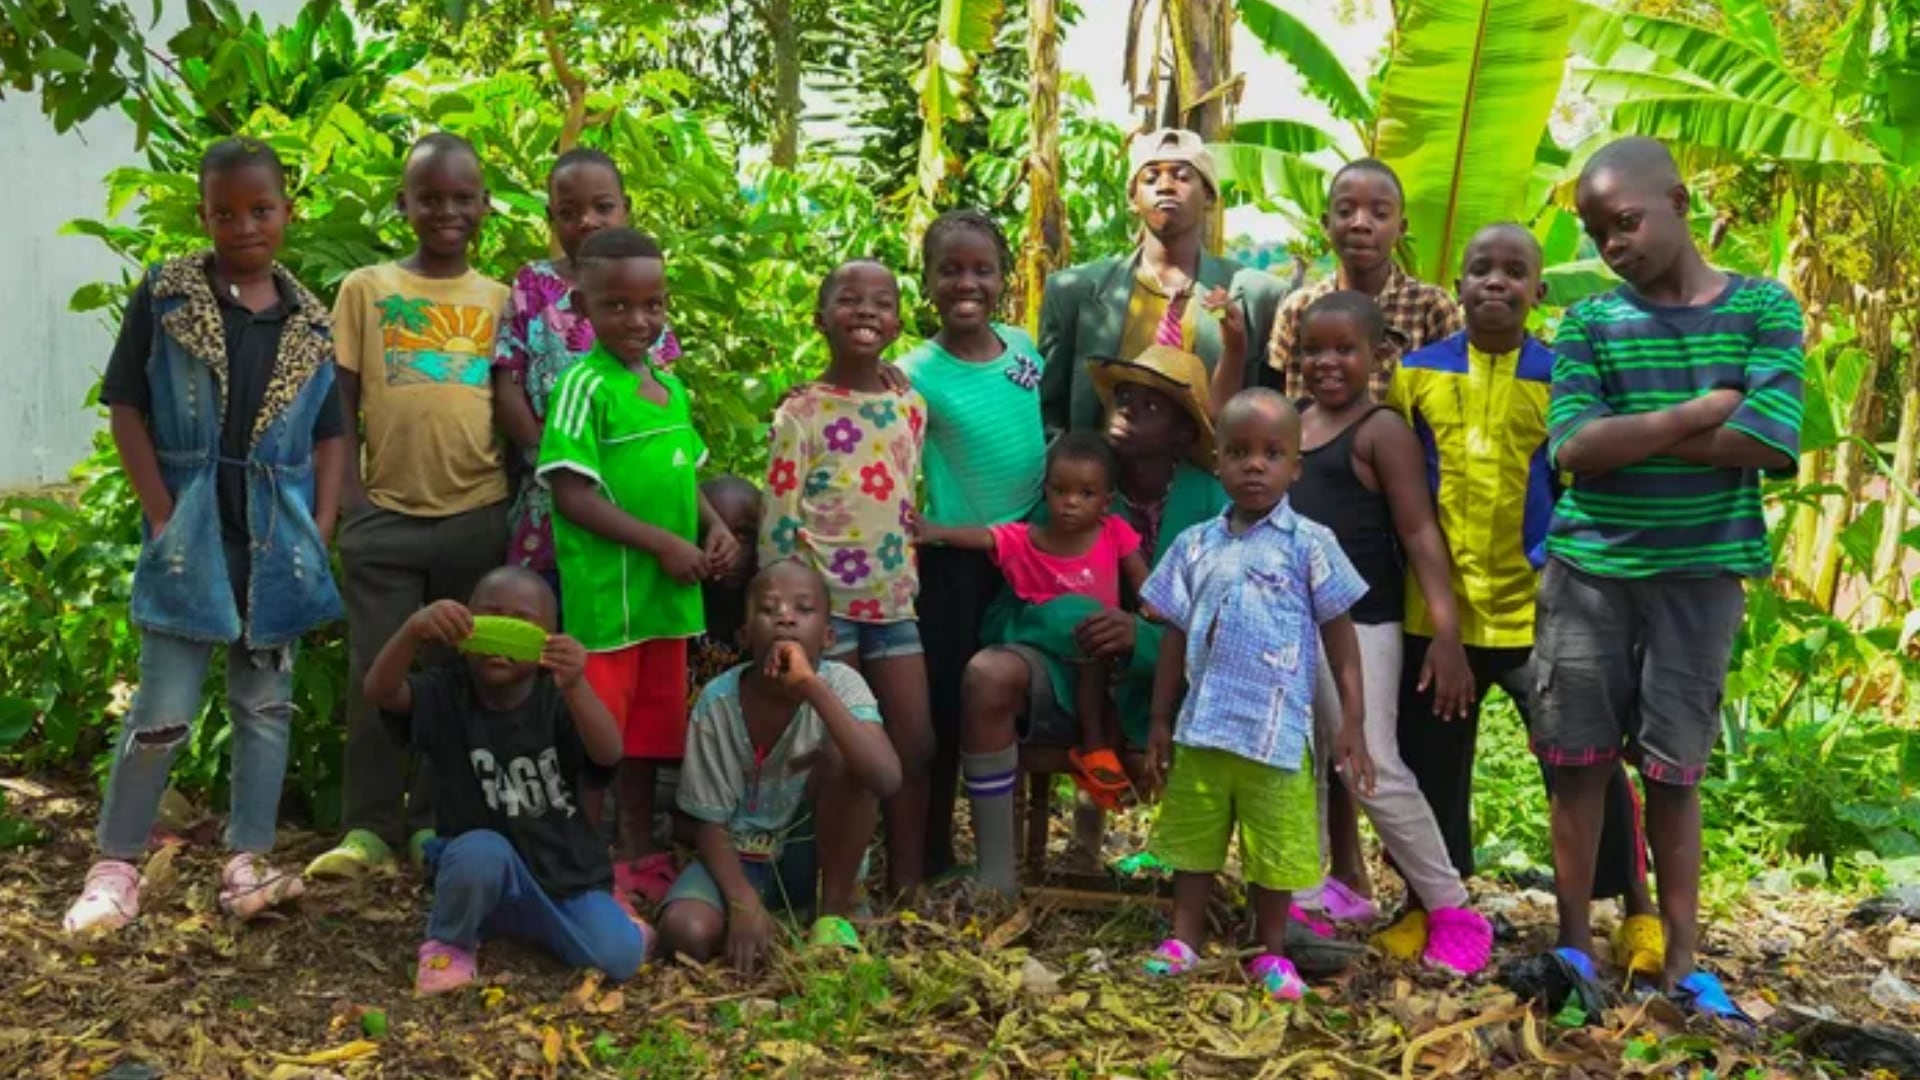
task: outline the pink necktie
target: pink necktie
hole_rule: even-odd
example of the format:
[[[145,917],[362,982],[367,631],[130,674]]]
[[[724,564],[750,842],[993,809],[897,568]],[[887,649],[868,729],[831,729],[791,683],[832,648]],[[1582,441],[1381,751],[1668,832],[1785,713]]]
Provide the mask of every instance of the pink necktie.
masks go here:
[[[1189,293],[1185,288],[1169,299],[1165,313],[1155,329],[1154,344],[1176,348],[1184,348],[1184,338],[1182,326],[1184,310],[1188,303]]]

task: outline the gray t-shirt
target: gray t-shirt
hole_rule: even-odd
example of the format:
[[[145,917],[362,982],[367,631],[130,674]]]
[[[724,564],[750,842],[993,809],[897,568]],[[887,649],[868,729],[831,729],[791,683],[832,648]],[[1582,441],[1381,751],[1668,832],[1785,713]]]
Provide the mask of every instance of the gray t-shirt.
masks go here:
[[[810,705],[799,705],[782,735],[769,748],[754,747],[741,703],[740,682],[749,665],[742,664],[726,671],[706,685],[692,711],[678,797],[679,808],[697,820],[725,825],[737,851],[746,858],[771,858],[778,852],[784,832],[799,818],[807,793],[810,774],[830,736],[824,721]],[[819,676],[859,723],[881,723],[873,693],[860,675],[845,664],[825,660],[819,668]]]

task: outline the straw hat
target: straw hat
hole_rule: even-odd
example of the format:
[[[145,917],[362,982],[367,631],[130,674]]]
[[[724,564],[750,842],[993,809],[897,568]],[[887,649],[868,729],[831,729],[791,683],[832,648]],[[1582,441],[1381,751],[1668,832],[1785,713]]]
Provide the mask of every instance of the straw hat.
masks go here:
[[[1194,354],[1167,345],[1153,345],[1131,360],[1096,357],[1088,361],[1095,390],[1105,410],[1113,411],[1115,389],[1125,382],[1164,392],[1185,410],[1193,422],[1197,436],[1188,456],[1200,468],[1212,470],[1214,462],[1214,434],[1207,404],[1210,397],[1210,376],[1204,362]]]

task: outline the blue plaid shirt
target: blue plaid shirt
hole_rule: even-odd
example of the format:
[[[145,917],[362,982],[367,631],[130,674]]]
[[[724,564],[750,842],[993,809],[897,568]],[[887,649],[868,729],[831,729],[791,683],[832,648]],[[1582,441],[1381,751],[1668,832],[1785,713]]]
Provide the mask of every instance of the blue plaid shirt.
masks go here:
[[[1284,499],[1268,516],[1236,536],[1228,530],[1231,510],[1182,532],[1143,587],[1141,599],[1186,634],[1187,693],[1176,723],[1175,740],[1180,745],[1222,750],[1277,768],[1297,770],[1312,738],[1312,709],[1320,645],[1318,627],[1346,613],[1368,588],[1328,528],[1295,514]]]

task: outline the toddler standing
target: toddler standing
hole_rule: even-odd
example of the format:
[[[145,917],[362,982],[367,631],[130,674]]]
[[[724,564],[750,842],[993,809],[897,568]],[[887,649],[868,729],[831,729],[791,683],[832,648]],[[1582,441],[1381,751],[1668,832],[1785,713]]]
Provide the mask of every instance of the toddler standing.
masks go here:
[[[1148,771],[1165,781],[1164,799],[1151,848],[1175,873],[1173,932],[1146,963],[1150,975],[1184,975],[1198,962],[1197,947],[1204,941],[1212,876],[1221,870],[1236,822],[1261,952],[1246,972],[1276,999],[1298,1000],[1306,987],[1284,950],[1292,891],[1314,884],[1320,876],[1311,707],[1322,639],[1340,692],[1343,717],[1332,756],[1351,784],[1371,792],[1373,774],[1364,731],[1363,680],[1354,625],[1346,613],[1367,589],[1328,530],[1295,514],[1285,498],[1299,471],[1301,424],[1292,406],[1274,390],[1245,390],[1228,402],[1219,419],[1219,476],[1233,505],[1223,515],[1183,532],[1146,582],[1142,601],[1166,623],[1155,681],[1148,747]]]

